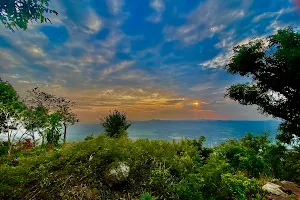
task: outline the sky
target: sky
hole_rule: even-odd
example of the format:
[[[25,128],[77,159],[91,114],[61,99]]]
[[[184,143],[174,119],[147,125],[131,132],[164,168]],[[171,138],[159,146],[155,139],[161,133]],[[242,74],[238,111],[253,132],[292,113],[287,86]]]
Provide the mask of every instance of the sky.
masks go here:
[[[179,120],[216,119],[237,120],[261,120],[269,118],[258,113],[255,107],[244,107],[224,97],[227,88],[234,83],[241,83],[250,81],[242,77],[230,75],[225,71],[224,67],[232,55],[232,46],[245,43],[254,37],[265,37],[274,33],[279,29],[291,25],[297,27],[300,19],[293,1],[287,0],[126,0],[52,0],[49,6],[59,12],[58,16],[53,15],[49,16],[52,22],[47,24],[31,23],[26,31],[18,30],[13,33],[0,24],[0,77],[12,83],[21,96],[28,90],[38,86],[44,91],[70,99],[77,103],[74,109],[81,121],[97,121],[98,117],[114,109],[125,111],[131,120],[148,120],[152,119]]]

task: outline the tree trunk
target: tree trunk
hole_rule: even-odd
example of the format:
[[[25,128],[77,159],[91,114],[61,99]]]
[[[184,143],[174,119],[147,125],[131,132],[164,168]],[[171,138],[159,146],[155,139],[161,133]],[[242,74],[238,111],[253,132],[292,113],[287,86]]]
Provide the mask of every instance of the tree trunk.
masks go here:
[[[11,145],[12,147],[11,140],[10,134],[8,129],[8,162],[12,161],[11,160],[11,150],[12,148]]]
[[[64,137],[63,142],[65,145],[66,141],[67,127],[67,126],[68,125],[64,124]]]
[[[36,145],[35,135],[33,131],[32,135],[33,143],[33,147],[37,146]]]
[[[44,147],[45,143],[45,137],[46,136],[42,135],[42,147]]]

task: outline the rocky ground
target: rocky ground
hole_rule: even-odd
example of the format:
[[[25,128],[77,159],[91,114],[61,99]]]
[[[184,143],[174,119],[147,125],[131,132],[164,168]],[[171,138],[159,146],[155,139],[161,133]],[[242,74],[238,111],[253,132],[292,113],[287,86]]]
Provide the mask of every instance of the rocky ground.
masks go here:
[[[300,200],[300,186],[296,185],[295,183],[284,181],[276,181],[272,183],[268,183],[263,186],[263,189],[267,191],[269,193],[267,197],[267,199],[272,200]]]

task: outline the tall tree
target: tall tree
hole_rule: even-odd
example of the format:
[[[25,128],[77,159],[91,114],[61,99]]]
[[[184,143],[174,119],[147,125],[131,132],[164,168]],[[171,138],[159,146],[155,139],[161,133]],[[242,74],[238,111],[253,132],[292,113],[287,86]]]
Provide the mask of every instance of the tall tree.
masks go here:
[[[48,125],[46,131],[47,144],[53,146],[57,146],[61,137],[61,132],[62,126],[61,122],[62,118],[62,115],[58,113],[53,113],[49,115]]]
[[[63,97],[59,97],[56,101],[57,112],[62,115],[61,121],[64,129],[63,136],[63,142],[66,143],[67,128],[69,125],[73,125],[80,120],[78,118],[77,115],[73,112],[72,111],[72,107],[76,106],[75,105],[75,102],[68,100]]]
[[[73,125],[75,123],[79,121],[76,114],[72,112],[72,107],[74,107],[75,103],[75,102],[65,99],[67,98],[62,97],[58,97],[54,95],[44,92],[43,92],[38,88],[34,88],[33,90],[29,91],[27,96],[25,99],[26,105],[32,109],[42,108],[47,111],[47,113],[43,112],[50,117],[49,120],[52,120],[53,123],[48,123],[48,125],[53,125],[58,123],[54,123],[55,120],[59,119],[64,129],[63,135],[64,137],[63,141],[66,142],[67,128],[69,125]],[[44,121],[43,120],[41,116],[37,119],[41,119],[42,121],[39,122],[39,125],[42,126]],[[60,119],[55,115],[50,115],[55,113],[61,115]],[[44,133],[43,138],[47,137],[45,136],[46,132],[42,132]],[[39,112],[35,114],[43,114],[43,113]],[[57,129],[52,129],[55,130]]]
[[[42,91],[37,87],[29,91],[27,91],[27,94],[24,100],[23,100],[25,104],[28,108],[24,122],[25,122],[25,126],[33,135],[35,131],[39,134],[42,139],[42,145],[43,147],[47,138],[47,133],[49,129],[49,126],[53,125],[55,123],[50,123],[51,118],[51,114],[55,113],[54,109],[55,107],[57,98],[53,95]]]
[[[23,113],[25,109],[24,105],[19,101],[19,97],[12,85],[7,82],[5,82],[0,79],[0,132],[1,134],[5,134],[7,136],[8,146],[8,159],[10,162],[11,158],[12,149],[14,142],[15,142],[17,137],[20,133],[23,135],[22,129],[21,122],[23,118]]]
[[[42,145],[43,147],[46,134],[43,133],[46,132],[46,128],[47,128],[49,118],[48,111],[45,107],[39,106],[37,107],[32,107],[25,110],[23,120],[23,125],[26,130],[26,135],[30,136],[32,138],[33,142],[33,146],[36,146],[36,141],[35,134],[37,133],[41,136],[45,135],[42,138]]]
[[[28,22],[31,21],[39,21],[42,23],[51,22],[49,18],[46,15],[47,13],[52,14],[58,14],[55,10],[49,9],[49,4],[50,0],[1,0],[0,3],[0,19],[3,24],[8,28],[13,31],[18,28],[25,30],[27,29]]]
[[[227,96],[243,105],[256,105],[261,113],[269,115],[283,120],[280,126],[281,133],[277,138],[284,142],[291,143],[295,138],[300,136],[300,64],[300,33],[293,30],[294,29],[290,27],[286,29],[280,30],[275,34],[262,40],[254,39],[247,44],[234,47],[234,54],[230,62],[226,67],[227,71],[231,74],[236,74],[253,79],[251,83],[232,85],[227,92]]]

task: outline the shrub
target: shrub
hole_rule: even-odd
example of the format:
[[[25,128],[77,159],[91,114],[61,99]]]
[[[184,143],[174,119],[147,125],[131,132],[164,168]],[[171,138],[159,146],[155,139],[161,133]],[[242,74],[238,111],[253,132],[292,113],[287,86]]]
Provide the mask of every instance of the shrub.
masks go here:
[[[31,138],[26,138],[22,140],[17,142],[16,147],[17,150],[25,150],[32,149],[34,147],[34,143],[32,142]]]
[[[132,125],[130,124],[132,123],[128,122],[126,114],[121,112],[117,110],[112,111],[114,112],[110,112],[110,114],[106,116],[105,116],[101,119],[103,127],[104,127],[105,134],[110,137],[120,137],[123,135],[127,136],[127,132],[125,131]]]
[[[86,136],[85,141],[86,141],[94,139],[94,134],[89,134],[91,135]]]
[[[300,184],[300,146],[297,146],[292,149],[284,156],[283,165],[284,176],[283,176],[285,180],[289,180],[294,182],[298,184]]]
[[[155,198],[154,198],[149,194],[151,193],[143,193],[141,196],[140,200],[155,200]]]
[[[247,200],[252,199],[259,200],[263,200],[264,195],[260,185],[258,181],[257,180],[253,178],[249,179],[242,174],[240,173],[236,174],[226,173],[222,175],[222,181],[226,187],[226,196],[223,196],[228,199],[237,200]]]
[[[181,181],[179,183],[177,187],[177,192],[181,200],[198,200],[203,199],[202,191],[205,184],[205,181],[202,175],[200,174],[189,174],[188,176]]]
[[[201,140],[186,140],[169,142],[161,140],[138,139],[134,141],[126,137],[114,138],[102,134],[92,139],[67,145],[48,151],[38,147],[30,150],[17,152],[14,156],[18,156],[19,165],[15,166],[0,163],[0,199],[7,199],[11,197],[15,199],[75,199],[80,196],[89,199],[140,199],[141,195],[146,198],[155,197],[159,199],[181,200],[190,199],[204,199],[211,200],[234,199],[262,199],[259,178],[263,180],[273,178],[272,174],[267,171],[278,170],[273,166],[277,165],[274,159],[280,158],[280,147],[275,144],[265,144],[263,149],[251,144],[257,139],[247,139],[247,144],[242,140],[233,140],[213,148],[204,161]],[[284,159],[279,159],[279,165],[283,166],[285,179],[297,181],[299,171],[299,149],[284,153]],[[121,185],[109,185],[105,180],[105,171],[118,162],[125,162],[130,168],[129,176]],[[251,170],[257,160],[261,161],[263,168],[256,167],[259,171]],[[258,172],[258,179],[253,178],[254,172]],[[272,159],[270,154],[279,154]],[[144,192],[149,192],[150,196]]]

